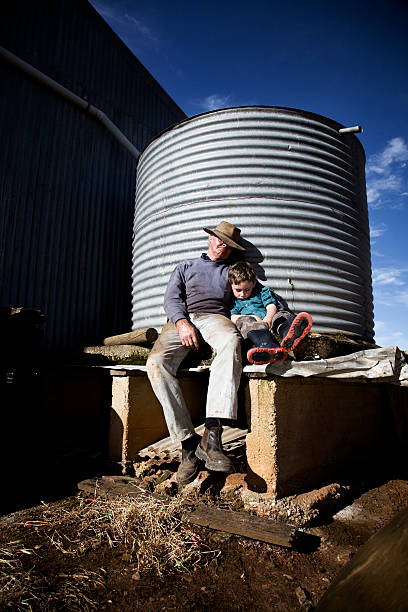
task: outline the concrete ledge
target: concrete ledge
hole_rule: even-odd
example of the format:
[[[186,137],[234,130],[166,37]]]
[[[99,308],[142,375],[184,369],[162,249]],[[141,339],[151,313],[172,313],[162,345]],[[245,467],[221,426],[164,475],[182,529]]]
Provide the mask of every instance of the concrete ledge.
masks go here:
[[[250,432],[247,437],[248,483],[250,489],[270,493],[279,498],[315,488],[367,469],[369,464],[375,465],[388,461],[391,446],[396,442],[393,415],[389,405],[388,385],[358,382],[295,378],[266,380],[251,378],[247,388],[246,405]]]
[[[387,370],[384,378],[350,379],[336,379],[324,377],[278,376],[246,368],[243,383],[249,433],[247,437],[248,486],[252,490],[279,498],[300,493],[336,482],[359,471],[367,474],[389,459],[395,449],[406,449],[408,432],[408,388],[390,384]],[[110,453],[112,458],[130,465],[137,457],[138,451],[168,435],[161,407],[151,389],[144,366],[116,366],[110,368],[112,379],[112,404],[110,434]],[[208,366],[181,370],[178,375],[194,423],[203,422],[208,380]]]

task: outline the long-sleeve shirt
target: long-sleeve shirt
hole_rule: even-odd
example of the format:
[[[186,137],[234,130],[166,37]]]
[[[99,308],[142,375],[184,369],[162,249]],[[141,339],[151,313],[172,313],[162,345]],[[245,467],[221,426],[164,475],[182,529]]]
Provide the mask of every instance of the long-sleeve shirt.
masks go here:
[[[188,318],[188,313],[196,313],[200,312],[220,314],[229,318],[232,299],[232,291],[228,279],[228,270],[231,264],[228,259],[216,260],[211,260],[204,252],[200,258],[182,261],[174,270],[169,280],[164,299],[164,308],[168,319],[174,323],[183,318]]]

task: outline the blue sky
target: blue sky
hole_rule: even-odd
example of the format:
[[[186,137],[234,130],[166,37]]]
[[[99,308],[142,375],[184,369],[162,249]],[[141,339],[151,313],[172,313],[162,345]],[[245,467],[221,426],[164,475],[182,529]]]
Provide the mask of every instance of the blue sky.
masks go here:
[[[188,116],[228,106],[267,105],[299,108],[327,116],[347,126],[362,125],[364,132],[359,136],[367,156],[366,171],[370,221],[376,342],[382,346],[396,345],[408,351],[408,139],[408,2],[404,0],[345,0],[338,2],[327,0],[246,1],[240,0],[188,0],[91,0],[92,4],[137,57]]]

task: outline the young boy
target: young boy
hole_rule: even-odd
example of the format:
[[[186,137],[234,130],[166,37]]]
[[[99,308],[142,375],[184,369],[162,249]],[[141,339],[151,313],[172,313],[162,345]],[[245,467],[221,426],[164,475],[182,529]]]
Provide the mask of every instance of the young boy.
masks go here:
[[[231,313],[231,319],[236,325],[244,339],[248,338],[254,345],[247,353],[247,358],[250,363],[257,364],[264,364],[286,359],[288,352],[294,349],[309,332],[312,325],[312,318],[306,311],[296,315],[284,308],[283,304],[279,303],[272,291],[259,283],[251,265],[246,262],[238,262],[229,267],[228,278],[235,298]],[[280,346],[273,334],[277,334],[281,339]]]

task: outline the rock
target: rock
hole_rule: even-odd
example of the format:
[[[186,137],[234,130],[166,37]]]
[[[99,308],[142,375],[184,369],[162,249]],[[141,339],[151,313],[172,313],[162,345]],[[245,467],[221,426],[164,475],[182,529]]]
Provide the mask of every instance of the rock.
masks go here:
[[[295,593],[300,604],[301,605],[305,607],[309,607],[312,606],[312,603],[309,596],[308,592],[304,589],[299,586],[295,588]]]
[[[243,489],[247,489],[246,474],[244,473],[232,473],[227,476],[225,483],[221,491],[222,494],[232,492],[242,488]]]
[[[349,336],[340,332],[325,333],[312,332],[301,341],[295,350],[294,354],[296,361],[315,360],[347,355],[359,351],[378,347],[375,343],[369,342],[359,338]]]
[[[349,498],[350,494],[350,487],[341,485],[337,483],[333,483],[324,487],[301,494],[294,497],[292,504],[300,509],[304,516],[305,521],[309,523],[322,515],[332,515],[344,502],[344,500]]]
[[[174,478],[176,474],[172,474],[171,478],[163,481],[156,485],[155,492],[160,494],[164,493],[166,495],[173,497],[178,493],[178,487],[177,483]]]

